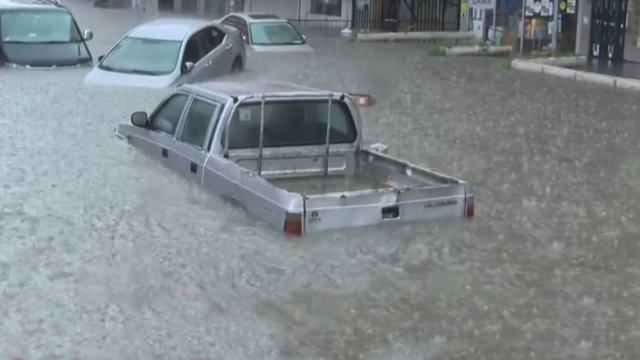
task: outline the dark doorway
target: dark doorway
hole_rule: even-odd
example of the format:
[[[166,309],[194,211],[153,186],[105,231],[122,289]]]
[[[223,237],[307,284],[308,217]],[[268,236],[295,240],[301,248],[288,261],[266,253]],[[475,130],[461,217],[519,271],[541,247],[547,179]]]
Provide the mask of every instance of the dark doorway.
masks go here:
[[[161,11],[174,11],[174,0],[158,0],[158,9]]]
[[[628,0],[593,0],[590,30],[590,46],[589,59],[599,61],[609,61],[613,63],[623,63],[625,38],[627,6]]]

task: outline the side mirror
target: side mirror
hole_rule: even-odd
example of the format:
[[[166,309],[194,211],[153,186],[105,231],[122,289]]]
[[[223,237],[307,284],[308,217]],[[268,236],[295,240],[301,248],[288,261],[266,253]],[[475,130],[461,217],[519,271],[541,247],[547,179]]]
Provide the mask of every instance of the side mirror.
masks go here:
[[[194,66],[195,66],[193,62],[187,62],[183,64],[181,70],[182,74],[184,74],[188,73],[193,70]]]
[[[100,55],[99,57],[98,55],[98,60],[99,62],[103,60],[104,56],[105,55]]]
[[[302,35],[302,39],[305,40],[306,40],[306,35]]]
[[[146,112],[142,111],[138,111],[131,114],[131,122],[134,126],[141,127],[146,127],[148,123],[148,116]]]
[[[246,43],[248,43],[248,40],[246,35],[242,34],[241,36],[242,40]]]
[[[85,41],[89,41],[93,39],[93,34],[92,30],[88,29],[85,29],[83,32],[83,38]]]

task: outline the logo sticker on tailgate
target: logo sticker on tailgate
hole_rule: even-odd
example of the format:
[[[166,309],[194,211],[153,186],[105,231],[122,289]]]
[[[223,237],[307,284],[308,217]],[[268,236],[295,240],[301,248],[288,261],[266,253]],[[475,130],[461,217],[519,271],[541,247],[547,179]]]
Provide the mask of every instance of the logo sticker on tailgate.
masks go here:
[[[424,204],[424,209],[439,207],[453,205],[459,204],[457,200],[443,200],[441,201],[437,201]]]
[[[321,217],[319,217],[319,215],[317,211],[312,211],[308,220],[309,223],[314,223],[321,222]]]

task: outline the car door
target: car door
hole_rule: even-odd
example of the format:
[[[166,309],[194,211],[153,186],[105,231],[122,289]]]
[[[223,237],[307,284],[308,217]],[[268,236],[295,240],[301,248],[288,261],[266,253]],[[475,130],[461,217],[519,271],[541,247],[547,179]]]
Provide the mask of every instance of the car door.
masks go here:
[[[148,127],[137,133],[137,135],[132,135],[131,144],[153,158],[161,160],[163,164],[168,165],[171,157],[171,148],[174,142],[174,137],[179,124],[184,114],[191,97],[189,94],[179,92],[171,95],[164,100],[156,109],[150,117]]]
[[[203,29],[191,35],[186,41],[181,58],[181,68],[188,62],[192,62],[194,66],[192,70],[186,73],[182,72],[181,76],[177,81],[176,85],[188,83],[192,83],[205,80],[207,79],[202,77],[205,75],[206,63],[204,56],[207,54],[203,48],[201,39],[204,33]]]
[[[234,58],[233,43],[232,38],[226,31],[232,31],[237,34],[233,29],[225,31],[221,28],[213,26],[208,26],[202,37],[203,47],[206,51],[205,60],[205,70],[207,78],[213,78],[225,75],[230,73]]]
[[[184,117],[180,132],[176,137],[172,150],[172,155],[169,161],[169,165],[172,169],[189,178],[198,181],[202,178],[202,167],[207,155],[208,140],[215,129],[222,107],[220,103],[196,96],[192,101],[189,108]]]

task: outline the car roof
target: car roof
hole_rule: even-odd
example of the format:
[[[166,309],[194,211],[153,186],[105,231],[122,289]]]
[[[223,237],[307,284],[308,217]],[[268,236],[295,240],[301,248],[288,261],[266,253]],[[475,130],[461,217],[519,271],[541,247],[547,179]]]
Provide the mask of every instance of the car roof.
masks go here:
[[[207,24],[215,25],[214,22],[199,19],[179,18],[161,18],[150,21],[139,26],[130,32],[127,36],[139,38],[155,39],[160,40],[182,40],[193,31]]]
[[[244,19],[245,21],[254,23],[259,22],[288,22],[288,20],[279,16],[275,14],[269,13],[231,13],[226,16],[230,16],[232,15],[240,17]]]
[[[0,0],[0,9],[45,9],[69,11],[62,6],[61,6],[57,0]]]
[[[232,97],[244,97],[254,95],[290,95],[303,93],[304,94],[327,94],[332,93],[331,91],[319,89],[302,85],[291,83],[273,81],[255,80],[238,82],[228,81],[212,81],[183,85],[182,88],[191,89],[206,94],[223,94]]]

